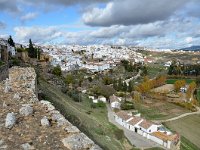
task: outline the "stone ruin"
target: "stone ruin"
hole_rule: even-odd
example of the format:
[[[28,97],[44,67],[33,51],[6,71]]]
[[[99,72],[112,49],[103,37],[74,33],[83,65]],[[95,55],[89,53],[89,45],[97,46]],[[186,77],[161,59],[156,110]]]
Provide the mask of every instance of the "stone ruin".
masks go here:
[[[36,95],[36,74],[33,68],[26,68],[14,67],[9,70],[9,79],[0,82],[0,135],[0,149],[19,150],[66,150],[101,150],[101,148],[97,145],[89,138],[76,127],[74,126],[58,111],[55,108],[50,102],[43,100],[39,101]]]

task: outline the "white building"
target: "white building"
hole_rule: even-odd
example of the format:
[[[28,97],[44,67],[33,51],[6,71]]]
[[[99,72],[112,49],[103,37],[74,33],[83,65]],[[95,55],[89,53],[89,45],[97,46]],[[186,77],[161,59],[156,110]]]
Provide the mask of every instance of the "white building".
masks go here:
[[[121,103],[121,98],[118,97],[114,95],[112,96],[110,96],[109,99],[111,108],[113,109],[117,108],[115,109],[120,109]]]
[[[174,134],[168,130],[163,127],[163,126],[159,124],[159,125],[145,119],[127,114],[125,111],[118,111],[114,116],[114,118],[117,123],[133,132],[134,132],[142,136],[159,144],[168,149],[177,149],[177,147],[180,147],[180,137],[178,134]]]

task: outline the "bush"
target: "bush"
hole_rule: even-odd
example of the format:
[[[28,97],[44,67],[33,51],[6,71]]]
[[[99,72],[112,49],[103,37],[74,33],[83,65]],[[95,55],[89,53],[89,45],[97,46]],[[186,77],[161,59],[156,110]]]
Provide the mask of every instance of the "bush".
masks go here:
[[[69,91],[68,94],[68,96],[72,98],[75,102],[82,102],[82,97],[78,91]]]
[[[4,62],[0,60],[0,66],[4,64]]]
[[[116,129],[114,132],[116,139],[119,140],[123,139],[124,134],[123,130],[119,129]]]
[[[20,60],[16,58],[12,58],[12,65],[15,66],[19,66],[20,64]]]
[[[57,76],[61,76],[62,73],[61,68],[59,65],[55,67],[54,66],[52,73]]]
[[[131,102],[125,101],[127,102],[122,103],[121,106],[122,111],[123,110],[127,110],[134,109],[135,108],[133,103]]]
[[[97,108],[97,105],[94,103],[93,102],[90,106],[92,107],[90,108]]]
[[[106,106],[106,104],[104,102],[100,101],[97,103],[97,106],[101,108],[105,108]]]
[[[106,104],[100,101],[97,103],[93,103],[91,104],[91,108],[105,108],[106,106]]]

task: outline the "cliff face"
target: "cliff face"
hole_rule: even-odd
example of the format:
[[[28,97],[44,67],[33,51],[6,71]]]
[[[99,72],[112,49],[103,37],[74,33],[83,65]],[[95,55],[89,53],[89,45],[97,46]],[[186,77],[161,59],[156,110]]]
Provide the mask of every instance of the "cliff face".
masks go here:
[[[80,132],[79,129],[74,126],[61,115],[50,102],[44,100],[39,102],[35,93],[36,84],[36,76],[35,72],[33,68],[24,68],[14,67],[9,70],[9,79],[5,80],[0,83],[0,145],[0,149],[7,149],[11,150],[22,149],[27,150],[31,149],[48,150],[60,150],[64,149],[81,150],[87,149],[92,150],[99,150],[102,148],[99,147],[90,139],[83,133]]]

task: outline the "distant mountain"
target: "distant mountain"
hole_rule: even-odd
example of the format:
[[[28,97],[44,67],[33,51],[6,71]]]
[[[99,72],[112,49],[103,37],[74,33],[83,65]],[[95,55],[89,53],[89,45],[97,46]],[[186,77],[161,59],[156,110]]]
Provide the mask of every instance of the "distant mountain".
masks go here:
[[[200,46],[190,46],[192,47],[182,48],[179,50],[190,51],[200,51]]]

